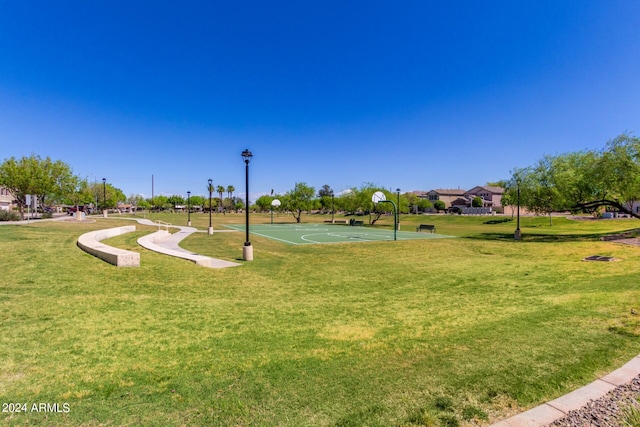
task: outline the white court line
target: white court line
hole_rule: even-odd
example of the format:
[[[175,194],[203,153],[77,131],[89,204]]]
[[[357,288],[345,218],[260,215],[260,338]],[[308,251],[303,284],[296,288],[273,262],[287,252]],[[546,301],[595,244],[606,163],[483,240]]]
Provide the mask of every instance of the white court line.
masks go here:
[[[351,243],[355,239],[360,242],[367,242],[388,241],[393,239],[382,234],[378,234],[383,238],[375,237],[376,238],[360,237],[363,236],[368,236],[370,233],[358,233],[360,232],[344,233],[340,234],[336,233],[328,232],[330,233],[317,233],[309,234],[301,236],[301,239],[307,242],[315,244],[324,244],[347,243]],[[309,236],[321,236],[336,237],[344,240],[336,241],[318,241],[309,239]],[[375,236],[375,233],[371,233],[372,236]]]
[[[316,233],[305,234],[299,237],[303,242],[298,242],[276,237],[271,234],[265,234],[250,230],[250,233],[259,236],[290,244],[298,245],[303,244],[330,244],[360,242],[372,242],[393,241],[393,231],[385,230],[377,230],[373,229],[366,232],[341,230],[331,231],[327,228],[318,228],[311,230],[303,227],[307,227],[313,224],[302,226],[296,226],[292,224],[282,224],[278,225],[260,224],[253,228],[266,227],[270,233],[278,231],[294,232],[303,231],[316,231]],[[397,241],[421,240],[425,240],[437,238],[450,238],[455,236],[433,236],[427,237],[419,236],[407,231],[398,232]],[[340,238],[344,240],[336,241],[318,241],[312,238],[314,236],[323,236]],[[245,231],[243,226],[224,225],[225,227],[233,229],[237,231]],[[316,227],[322,226],[319,223]],[[273,230],[277,227],[279,230]]]
[[[286,243],[297,245],[301,244],[300,243],[287,240],[271,236],[272,235],[267,235],[255,232],[250,230],[250,234],[252,234],[271,239],[279,241]],[[233,229],[237,231],[245,231],[244,228],[236,228],[226,225],[225,226]]]

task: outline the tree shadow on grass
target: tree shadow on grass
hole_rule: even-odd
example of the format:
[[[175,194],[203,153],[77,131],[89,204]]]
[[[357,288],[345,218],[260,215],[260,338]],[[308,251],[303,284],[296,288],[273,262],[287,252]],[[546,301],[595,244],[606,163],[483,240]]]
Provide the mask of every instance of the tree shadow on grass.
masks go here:
[[[547,234],[539,233],[531,234],[523,232],[521,240],[525,242],[557,243],[566,242],[577,242],[602,241],[604,237],[611,236],[612,233],[571,234]],[[479,240],[508,241],[514,241],[514,233],[495,233],[481,233],[477,235],[463,237],[468,239]],[[623,232],[614,234],[623,234]]]

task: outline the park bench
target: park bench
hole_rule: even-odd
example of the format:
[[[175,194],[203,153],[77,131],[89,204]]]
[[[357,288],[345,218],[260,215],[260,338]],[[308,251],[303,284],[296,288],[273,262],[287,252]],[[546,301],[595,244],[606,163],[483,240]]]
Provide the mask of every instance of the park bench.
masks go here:
[[[351,219],[349,223],[349,225],[354,226],[364,226],[364,221]]]
[[[326,220],[323,222],[327,223],[342,224],[349,224],[349,220],[345,219],[337,219],[333,220]]]
[[[436,231],[436,227],[435,225],[421,224],[416,228],[416,232],[421,232],[419,231],[427,230],[431,232],[431,233],[435,233]]]

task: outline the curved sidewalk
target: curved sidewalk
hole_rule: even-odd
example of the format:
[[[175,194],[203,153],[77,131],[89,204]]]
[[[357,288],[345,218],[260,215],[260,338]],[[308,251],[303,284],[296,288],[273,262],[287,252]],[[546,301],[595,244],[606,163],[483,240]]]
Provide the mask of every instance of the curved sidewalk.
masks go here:
[[[180,227],[172,226],[180,229],[177,233],[171,234],[167,231],[161,230],[142,237],[138,239],[138,244],[150,250],[167,255],[186,259],[194,262],[198,265],[213,268],[222,268],[238,266],[242,264],[213,258],[188,251],[180,247],[178,243],[191,234],[197,231],[194,227]]]
[[[507,419],[491,425],[490,427],[537,427],[546,425],[566,416],[571,411],[580,409],[592,401],[604,396],[604,395],[620,386],[631,382],[634,378],[640,374],[640,354],[620,368],[606,375],[586,386],[580,388],[572,392]]]

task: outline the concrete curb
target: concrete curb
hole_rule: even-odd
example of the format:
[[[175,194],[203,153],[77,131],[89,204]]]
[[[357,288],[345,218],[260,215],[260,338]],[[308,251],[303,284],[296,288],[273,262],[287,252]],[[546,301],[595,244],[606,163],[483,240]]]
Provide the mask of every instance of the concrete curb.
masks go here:
[[[569,411],[580,409],[592,400],[596,400],[617,387],[627,383],[640,374],[640,354],[620,368],[604,376],[588,385],[517,415],[507,419],[491,425],[490,427],[537,427],[549,424],[567,415]]]
[[[77,241],[77,245],[84,251],[118,267],[140,267],[140,253],[129,251],[117,248],[101,243],[101,240],[127,233],[132,232],[136,230],[136,226],[123,226],[107,229],[98,230],[86,233],[80,236]]]

